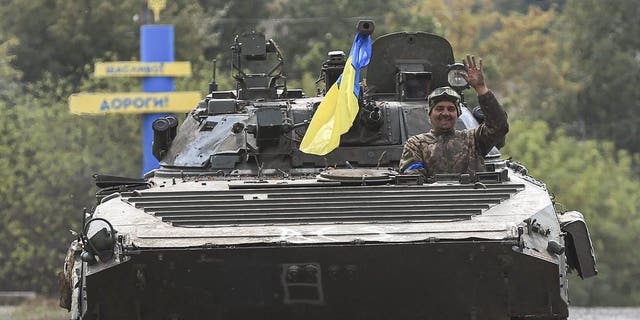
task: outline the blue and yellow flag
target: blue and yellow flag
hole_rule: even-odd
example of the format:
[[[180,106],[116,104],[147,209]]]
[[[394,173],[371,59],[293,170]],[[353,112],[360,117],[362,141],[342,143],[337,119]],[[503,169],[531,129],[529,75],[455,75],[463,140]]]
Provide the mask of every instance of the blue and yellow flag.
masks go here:
[[[359,110],[358,99],[360,88],[360,69],[368,65],[371,55],[371,36],[357,33],[343,72],[336,82],[330,88],[318,107],[311,121],[300,146],[300,151],[309,154],[324,155],[336,149],[340,142],[340,136],[349,130]]]

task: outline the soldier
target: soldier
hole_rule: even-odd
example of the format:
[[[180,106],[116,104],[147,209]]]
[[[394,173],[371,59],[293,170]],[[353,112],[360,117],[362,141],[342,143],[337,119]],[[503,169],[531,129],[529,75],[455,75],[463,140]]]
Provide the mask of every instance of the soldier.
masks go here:
[[[461,115],[460,96],[456,91],[449,87],[436,88],[428,97],[428,115],[432,128],[429,132],[413,136],[406,141],[400,162],[400,171],[409,174],[422,174],[428,181],[433,179],[436,174],[449,173],[473,173],[484,170],[484,156],[495,146],[504,142],[505,136],[508,131],[507,115],[496,98],[486,85],[484,79],[482,58],[476,63],[476,57],[467,55],[464,63],[467,74],[466,79],[469,84],[477,93],[480,106],[485,116],[485,120],[479,127],[463,130],[455,130],[456,119]]]

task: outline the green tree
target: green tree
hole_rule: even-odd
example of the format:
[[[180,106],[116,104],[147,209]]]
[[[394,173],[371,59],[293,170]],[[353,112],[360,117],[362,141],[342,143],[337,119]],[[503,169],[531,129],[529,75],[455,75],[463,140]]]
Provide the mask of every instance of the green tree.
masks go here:
[[[493,1],[465,0],[452,3],[444,1],[418,1],[412,9],[419,16],[431,16],[435,19],[436,33],[441,34],[451,42],[458,62],[467,54],[474,54],[483,58],[490,88],[500,96],[503,104],[509,111],[511,117],[538,118],[556,105],[548,101],[560,92],[572,89],[576,84],[566,80],[567,67],[560,68],[557,57],[560,45],[553,29],[558,16],[557,6],[552,6],[546,10],[541,9],[542,3],[526,7],[520,2],[507,4]],[[467,96],[469,105],[474,106],[476,102],[474,93]]]
[[[640,143],[637,138],[640,134],[640,89],[640,62],[640,22],[638,18],[640,8],[634,0],[619,0],[607,2],[593,0],[567,1],[563,16],[561,39],[569,44],[564,53],[563,58],[570,62],[568,77],[579,84],[578,90],[567,92],[558,99],[556,111],[548,114],[548,118],[556,126],[565,126],[569,132],[577,136],[589,138],[612,139],[618,146],[634,152],[640,151]]]
[[[16,57],[12,64],[23,73],[25,81],[35,81],[48,72],[56,78],[66,77],[76,84],[85,75],[83,67],[96,58],[111,54],[120,59],[128,60],[136,50],[138,34],[132,16],[140,9],[139,2],[134,0],[112,2],[106,1],[87,0],[80,3],[61,0],[36,0],[32,1],[4,1],[0,9],[0,28],[20,41],[11,51]]]
[[[0,287],[6,290],[38,290],[44,292],[53,292],[56,284],[55,274],[59,271],[70,238],[69,229],[80,230],[82,207],[92,206],[95,189],[90,178],[95,172],[135,176],[139,174],[139,122],[134,118],[122,116],[92,117],[79,117],[68,113],[67,91],[55,89],[70,87],[66,82],[45,75],[43,80],[30,84],[23,84],[19,81],[20,73],[12,68],[6,42],[0,48],[0,74],[3,88],[0,97],[0,114],[3,120],[0,124],[0,171],[2,178],[0,185]]]
[[[617,0],[610,4],[593,1],[541,1],[533,8],[521,1],[466,0],[462,1],[355,1],[333,0],[321,4],[309,0],[194,1],[170,1],[159,22],[176,26],[176,59],[192,61],[195,74],[190,78],[176,80],[176,90],[206,90],[211,73],[210,59],[218,58],[220,88],[231,89],[229,47],[236,34],[255,29],[278,41],[284,54],[290,87],[301,85],[309,95],[314,93],[314,81],[329,50],[349,50],[357,21],[361,18],[373,18],[377,24],[374,37],[390,31],[417,30],[443,34],[453,45],[457,58],[472,52],[485,58],[490,85],[508,106],[511,118],[547,118],[553,126],[540,122],[514,121],[504,152],[527,165],[531,173],[545,182],[567,209],[581,210],[588,219],[598,256],[600,276],[587,281],[572,281],[572,298],[576,304],[639,304],[638,272],[640,258],[633,245],[639,241],[640,227],[637,165],[640,157],[618,150],[610,143],[572,138],[568,133],[586,137],[615,137],[617,145],[633,149],[638,128],[638,62],[638,8],[631,0]],[[139,80],[91,80],[91,65],[98,60],[129,60],[138,58],[139,24],[149,18],[142,1],[127,0],[116,3],[85,0],[79,4],[60,0],[0,1],[0,117],[0,176],[0,288],[52,291],[70,237],[68,228],[79,230],[81,208],[92,205],[95,188],[89,178],[94,173],[139,176],[139,122],[136,116],[81,117],[68,114],[66,98],[75,91],[140,91]],[[567,127],[566,132],[550,127]]]
[[[116,61],[121,60],[129,61],[139,59],[139,29],[141,24],[152,23],[152,16],[146,8],[145,1],[129,0],[115,2],[86,0],[81,3],[58,0],[35,0],[33,1],[4,1],[0,9],[0,28],[17,41],[9,52],[16,57],[11,64],[23,74],[22,81],[35,82],[48,73],[54,80],[63,79],[70,85],[70,89],[75,91],[82,80],[90,77],[91,69],[84,67],[98,60]],[[176,60],[196,61],[202,57],[210,59],[220,52],[226,52],[234,34],[240,30],[247,31],[252,29],[252,25],[245,22],[241,14],[250,15],[261,11],[266,1],[226,1],[216,0],[195,2],[183,0],[169,2],[167,8],[161,12],[160,22],[175,25]]]
[[[517,12],[525,13],[529,10],[530,6],[534,5],[544,10],[550,9],[554,6],[563,7],[567,0],[538,0],[534,2],[526,0],[494,0],[494,5],[501,11],[499,12],[507,13],[511,11],[519,11]]]

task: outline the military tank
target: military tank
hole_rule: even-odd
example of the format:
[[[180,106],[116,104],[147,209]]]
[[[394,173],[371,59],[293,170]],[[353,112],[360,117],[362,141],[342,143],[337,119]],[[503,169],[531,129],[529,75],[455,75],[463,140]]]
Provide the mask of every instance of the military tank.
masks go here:
[[[84,227],[70,247],[62,281],[61,305],[69,309],[72,319],[560,319],[568,318],[568,271],[585,278],[596,275],[595,259],[585,220],[579,212],[558,210],[544,183],[532,178],[521,164],[501,158],[498,148],[486,155],[486,171],[477,173],[437,175],[434,182],[398,172],[398,163],[406,138],[429,130],[425,98],[433,88],[450,84],[462,94],[465,87],[449,41],[439,36],[423,32],[399,32],[381,36],[373,42],[369,66],[363,72],[359,112],[350,130],[342,136],[339,147],[323,157],[300,152],[299,144],[327,88],[337,80],[345,66],[345,52],[333,51],[322,65],[320,81],[325,87],[316,97],[305,97],[302,91],[287,88],[282,68],[285,60],[276,43],[257,31],[237,36],[232,47],[232,67],[237,86],[232,90],[219,90],[213,79],[208,94],[179,125],[175,116],[154,121],[153,151],[162,165],[141,179],[96,175],[98,206],[82,214]],[[457,128],[477,127],[482,116],[463,105]],[[372,34],[373,21],[360,21],[359,33]]]

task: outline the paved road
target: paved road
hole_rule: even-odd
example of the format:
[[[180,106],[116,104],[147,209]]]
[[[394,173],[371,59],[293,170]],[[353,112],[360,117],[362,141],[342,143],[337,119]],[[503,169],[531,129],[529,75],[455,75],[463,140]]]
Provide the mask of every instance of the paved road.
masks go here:
[[[621,308],[605,307],[593,308],[571,307],[569,320],[640,320],[640,307],[636,308]],[[10,316],[12,312],[16,307],[14,306],[0,306],[0,320],[13,320]]]
[[[10,315],[15,308],[15,306],[4,306],[0,305],[0,320],[11,320]]]
[[[570,313],[569,320],[640,320],[640,308],[626,308],[604,307],[589,308],[577,307],[570,307]]]

